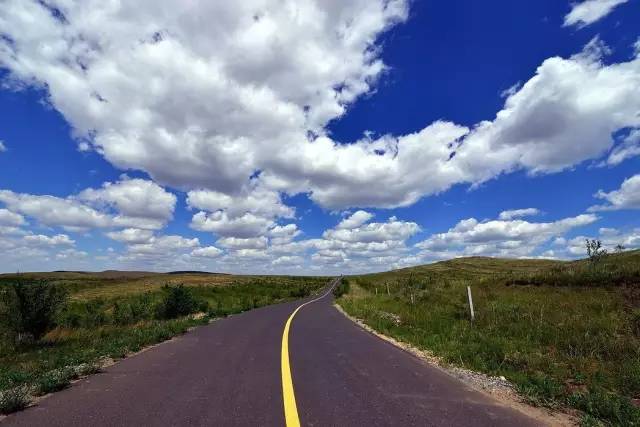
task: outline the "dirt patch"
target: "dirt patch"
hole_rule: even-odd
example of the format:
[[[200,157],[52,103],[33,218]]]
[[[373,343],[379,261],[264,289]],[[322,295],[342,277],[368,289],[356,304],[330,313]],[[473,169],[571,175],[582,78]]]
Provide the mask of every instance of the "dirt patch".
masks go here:
[[[457,367],[447,366],[441,359],[427,351],[419,349],[411,345],[379,333],[359,319],[352,317],[337,304],[333,304],[335,308],[346,317],[365,330],[374,335],[417,357],[432,366],[456,378],[469,387],[491,397],[503,405],[514,409],[545,425],[552,426],[576,426],[580,425],[578,413],[567,413],[529,405],[517,392],[512,384],[505,377],[493,377],[477,372]]]

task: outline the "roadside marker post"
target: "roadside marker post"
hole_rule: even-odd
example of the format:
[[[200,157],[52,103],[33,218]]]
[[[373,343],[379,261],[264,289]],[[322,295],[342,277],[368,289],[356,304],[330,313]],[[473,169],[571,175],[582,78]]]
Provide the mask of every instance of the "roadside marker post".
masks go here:
[[[469,306],[471,319],[472,323],[475,319],[475,317],[473,303],[472,297],[471,290],[470,286],[467,286],[468,296]]]

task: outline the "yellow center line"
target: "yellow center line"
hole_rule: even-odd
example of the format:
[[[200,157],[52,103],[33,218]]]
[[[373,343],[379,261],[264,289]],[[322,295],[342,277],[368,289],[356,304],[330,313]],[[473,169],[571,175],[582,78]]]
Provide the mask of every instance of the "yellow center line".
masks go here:
[[[293,319],[297,312],[304,306],[317,301],[327,296],[333,289],[339,279],[335,279],[333,284],[327,292],[321,296],[298,306],[289,317],[285,325],[282,338],[281,353],[281,369],[283,396],[286,427],[299,427],[300,425],[294,390],[290,365],[289,354],[289,346],[288,339],[290,327]]]

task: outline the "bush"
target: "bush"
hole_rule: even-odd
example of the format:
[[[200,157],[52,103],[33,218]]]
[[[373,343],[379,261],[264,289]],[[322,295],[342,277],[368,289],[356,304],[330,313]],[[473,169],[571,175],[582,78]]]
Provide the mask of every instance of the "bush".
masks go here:
[[[113,308],[113,322],[117,325],[125,325],[135,323],[143,320],[147,320],[153,318],[153,311],[152,298],[150,293],[146,293],[139,296],[131,297],[126,300],[118,301],[115,302]]]
[[[193,294],[192,290],[183,285],[173,286],[166,285],[162,287],[163,294],[162,299],[156,308],[156,316],[161,319],[172,319],[188,315],[196,312],[200,304]]]
[[[1,316],[6,328],[18,337],[29,336],[35,340],[39,339],[50,330],[55,327],[55,319],[57,314],[66,301],[67,293],[64,289],[44,281],[30,281],[20,280],[4,286],[0,294],[2,310]]]
[[[335,286],[334,290],[333,288],[333,293],[336,298],[338,298],[345,294],[349,292],[350,286],[349,280],[346,278],[342,278],[339,284]]]
[[[5,390],[0,393],[0,414],[7,414],[19,411],[27,407],[31,401],[28,387],[16,387],[16,388]]]

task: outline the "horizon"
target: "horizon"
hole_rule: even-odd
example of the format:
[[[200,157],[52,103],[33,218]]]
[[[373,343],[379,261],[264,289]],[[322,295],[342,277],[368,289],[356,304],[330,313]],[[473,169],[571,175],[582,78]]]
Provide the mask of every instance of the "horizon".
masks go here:
[[[610,252],[619,244],[630,250],[640,248],[640,27],[640,0],[541,1],[528,4],[480,5],[458,0],[441,4],[400,0],[356,0],[334,4],[313,1],[228,4],[164,3],[158,7],[107,6],[94,0],[80,3],[10,0],[0,12],[0,147],[0,274],[21,271],[138,271],[163,272],[193,270],[231,274],[328,276],[380,272],[468,256],[570,260],[586,257],[584,239],[599,239]]]

